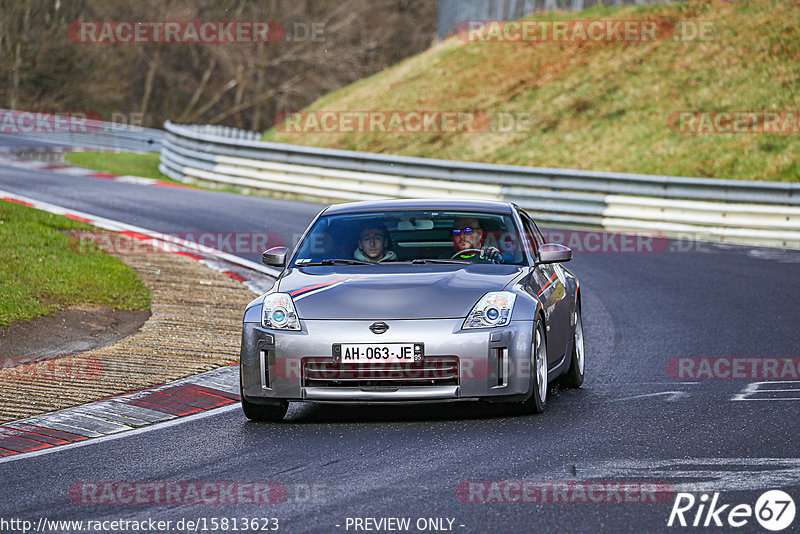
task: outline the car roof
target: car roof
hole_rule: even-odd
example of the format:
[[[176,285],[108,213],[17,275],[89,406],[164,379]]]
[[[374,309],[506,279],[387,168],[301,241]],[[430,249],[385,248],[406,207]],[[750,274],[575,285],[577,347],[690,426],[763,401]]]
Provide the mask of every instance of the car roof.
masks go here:
[[[512,213],[512,205],[508,202],[484,200],[462,199],[389,199],[383,200],[352,202],[329,206],[322,214],[327,215],[372,211],[421,210],[471,210],[498,213]]]

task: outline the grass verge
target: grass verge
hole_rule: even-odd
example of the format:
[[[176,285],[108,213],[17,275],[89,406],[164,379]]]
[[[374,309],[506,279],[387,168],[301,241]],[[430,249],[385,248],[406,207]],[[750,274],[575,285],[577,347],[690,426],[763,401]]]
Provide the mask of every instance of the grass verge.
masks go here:
[[[3,260],[0,264],[0,326],[47,314],[67,306],[86,303],[124,309],[150,309],[150,293],[137,274],[118,259],[83,243],[78,251],[77,240],[68,236],[69,230],[93,230],[84,223],[7,201],[0,201],[0,250]]]
[[[113,174],[135,176],[156,179],[170,182],[174,182],[158,170],[160,154],[156,152],[152,153],[136,153],[86,152],[73,152],[65,155],[65,160],[75,165]]]

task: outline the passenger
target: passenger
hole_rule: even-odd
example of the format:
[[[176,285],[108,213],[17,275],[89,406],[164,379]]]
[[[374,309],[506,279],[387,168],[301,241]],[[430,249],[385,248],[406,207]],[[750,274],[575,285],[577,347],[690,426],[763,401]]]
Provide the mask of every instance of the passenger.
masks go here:
[[[389,244],[388,232],[385,226],[379,223],[365,225],[359,233],[358,247],[354,252],[354,258],[361,261],[377,262],[397,260],[397,255],[394,251],[386,250]]]
[[[453,259],[468,260],[477,263],[503,263],[504,260],[500,251],[496,248],[491,246],[483,247],[482,245],[485,233],[481,228],[479,219],[469,217],[457,219],[454,224],[453,231],[453,254],[449,257]]]

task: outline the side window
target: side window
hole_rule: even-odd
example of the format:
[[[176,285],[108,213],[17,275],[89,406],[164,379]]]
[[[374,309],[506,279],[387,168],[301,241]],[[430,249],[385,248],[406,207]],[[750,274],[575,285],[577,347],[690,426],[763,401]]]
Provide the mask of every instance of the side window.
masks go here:
[[[519,212],[523,223],[523,231],[524,235],[523,237],[535,257],[538,253],[539,239],[541,238],[537,234],[534,223],[529,217],[529,216],[522,211]]]

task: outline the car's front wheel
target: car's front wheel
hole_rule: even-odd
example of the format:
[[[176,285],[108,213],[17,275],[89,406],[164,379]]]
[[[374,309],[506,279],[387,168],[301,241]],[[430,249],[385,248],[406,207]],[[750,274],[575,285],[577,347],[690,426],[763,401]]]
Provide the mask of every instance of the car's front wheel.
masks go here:
[[[548,368],[545,333],[543,321],[538,320],[535,327],[531,351],[530,385],[531,395],[523,404],[523,409],[527,412],[538,414],[544,412],[548,389]]]
[[[242,409],[245,415],[248,419],[255,421],[277,422],[282,420],[288,409],[288,401],[278,401],[274,403],[266,404],[257,404],[247,401],[242,393],[241,398]]]

